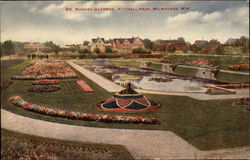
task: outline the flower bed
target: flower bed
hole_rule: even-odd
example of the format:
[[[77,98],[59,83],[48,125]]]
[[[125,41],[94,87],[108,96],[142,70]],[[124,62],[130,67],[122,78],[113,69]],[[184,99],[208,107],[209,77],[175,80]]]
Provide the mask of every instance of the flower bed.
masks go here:
[[[243,83],[241,84],[225,84],[217,85],[215,86],[229,89],[234,89],[249,88],[250,86],[250,84],[248,83]]]
[[[55,86],[34,86],[30,88],[27,90],[30,92],[42,93],[40,92],[54,92],[59,90],[62,88]]]
[[[135,58],[162,58],[166,55],[164,54],[133,54],[132,57]]]
[[[29,103],[23,100],[20,96],[16,95],[17,96],[11,96],[9,100],[10,102],[16,106],[20,107],[24,109],[46,115],[59,117],[63,117],[71,119],[76,119],[80,120],[93,121],[108,123],[131,123],[140,124],[138,123],[147,124],[160,124],[160,121],[156,118],[152,117],[150,118],[138,116],[130,116],[114,115],[96,114],[92,114],[77,112],[68,111],[60,109],[56,109],[37,105]]]
[[[214,66],[214,62],[208,60],[203,58],[198,58],[194,60],[193,61],[188,63],[188,64],[196,66],[201,66],[205,67]]]
[[[26,67],[26,68],[16,75],[11,78],[14,79],[25,80],[36,79],[56,79],[73,78],[77,78],[77,76],[71,68],[66,64],[62,61],[56,60],[48,60],[44,61],[37,61],[33,63]]]
[[[13,82],[14,81],[8,80],[1,82],[1,84],[0,89],[3,90],[4,90],[10,86]]]
[[[52,85],[60,83],[56,80],[44,79],[40,79],[42,80],[36,80],[31,83],[34,85]]]
[[[81,88],[84,92],[93,92],[94,91],[90,86],[89,88],[89,84],[88,86],[83,80],[80,80],[76,81],[77,83]]]
[[[250,65],[248,64],[241,64],[237,65],[234,65],[228,66],[228,69],[235,70],[246,70],[246,71],[250,69]]]

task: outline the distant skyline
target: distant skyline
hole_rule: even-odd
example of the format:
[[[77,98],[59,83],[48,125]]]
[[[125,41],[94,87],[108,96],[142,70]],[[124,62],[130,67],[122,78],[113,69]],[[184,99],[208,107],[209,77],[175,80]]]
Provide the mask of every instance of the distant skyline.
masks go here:
[[[193,43],[196,40],[200,40],[203,38],[206,40],[217,39],[223,43],[229,38],[238,38],[243,35],[248,37],[249,33],[249,2],[245,1],[157,1],[90,1],[9,1],[0,3],[1,9],[1,41],[9,40],[18,41],[41,42],[52,41],[61,45],[77,43],[81,43],[85,40],[89,41],[93,38],[100,37],[107,39],[112,38],[126,38],[138,36],[143,39],[148,38],[152,40],[163,39],[175,39],[179,37],[184,37],[186,41]],[[180,8],[182,7],[189,8],[189,10],[153,10],[153,8]],[[109,11],[75,11],[75,7],[84,10],[93,10],[96,8],[102,8],[109,9]],[[139,10],[141,8],[150,8],[146,11]],[[129,11],[119,10],[117,8],[129,9]],[[66,8],[72,8],[72,11],[67,11]],[[111,11],[113,9],[116,11]]]

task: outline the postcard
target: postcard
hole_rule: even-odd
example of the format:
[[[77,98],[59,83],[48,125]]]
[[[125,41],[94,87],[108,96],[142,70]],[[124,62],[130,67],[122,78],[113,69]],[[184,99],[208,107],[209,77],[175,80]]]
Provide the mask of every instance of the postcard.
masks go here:
[[[159,160],[182,159],[248,159],[250,155],[250,136],[249,59],[249,1],[244,1],[4,1],[0,1],[1,13],[1,145],[1,159],[5,160],[9,159],[60,160]]]

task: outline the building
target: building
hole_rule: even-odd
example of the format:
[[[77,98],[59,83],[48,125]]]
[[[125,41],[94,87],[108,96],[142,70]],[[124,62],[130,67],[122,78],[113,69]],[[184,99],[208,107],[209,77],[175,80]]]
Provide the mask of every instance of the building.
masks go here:
[[[34,43],[32,44],[25,44],[23,48],[25,50],[31,50],[29,51],[33,50],[31,51],[37,50],[41,50],[46,48],[44,44],[38,43]]]
[[[174,45],[176,49],[176,51],[182,51],[183,47],[187,45],[186,44],[185,41],[179,40],[164,40],[161,42],[167,46],[170,45]]]
[[[137,48],[142,47],[140,48],[145,48],[145,46],[143,42],[143,40],[138,37],[133,37],[131,38],[118,38],[110,39],[110,42],[113,49],[119,51],[131,52],[134,49],[132,48]]]
[[[96,38],[91,40],[90,44],[91,52],[96,52],[96,51],[98,48],[100,52],[103,53],[105,52],[106,48],[106,42],[104,38],[100,38],[98,37]]]
[[[229,38],[225,43],[225,45],[236,46],[242,45],[241,44],[241,43],[240,39],[234,38]]]
[[[205,45],[209,43],[208,42],[207,40],[197,40],[193,43],[197,46],[200,47]]]

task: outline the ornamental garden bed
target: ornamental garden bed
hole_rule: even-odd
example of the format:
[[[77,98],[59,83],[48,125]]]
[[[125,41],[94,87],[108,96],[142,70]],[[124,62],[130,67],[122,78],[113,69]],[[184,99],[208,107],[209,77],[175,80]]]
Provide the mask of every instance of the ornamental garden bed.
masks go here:
[[[89,84],[88,86],[83,80],[79,80],[75,82],[80,86],[83,91],[88,93],[89,92],[93,92],[94,91],[90,86],[89,88]]]
[[[16,106],[20,107],[27,110],[46,115],[58,117],[62,117],[72,119],[84,120],[89,121],[94,121],[108,123],[123,123],[142,124],[160,124],[160,122],[157,118],[151,117],[152,118],[137,116],[132,116],[114,115],[96,114],[92,114],[77,112],[69,111],[60,109],[56,109],[37,105],[36,104],[32,104],[23,100],[20,96],[16,95],[17,96],[11,96],[9,100],[10,102]]]
[[[77,74],[65,63],[63,61],[57,60],[46,60],[44,61],[37,61],[32,63],[16,75],[12,77],[12,79],[19,80],[23,80],[42,79],[60,79],[77,78]]]
[[[36,80],[31,83],[34,85],[52,85],[60,83],[58,81],[58,80],[44,79],[40,79],[42,80]]]
[[[30,92],[40,93],[43,92],[55,92],[61,89],[60,87],[56,86],[34,86],[30,88],[27,90]]]
[[[6,80],[2,82],[1,83],[0,89],[3,90],[7,89],[7,88],[14,82],[10,80]]]
[[[1,129],[1,159],[4,160],[48,160],[65,160],[63,159],[72,160],[126,160],[132,160],[133,158],[126,148],[120,145],[99,144],[78,142],[61,140],[54,139],[34,136],[11,131],[5,129]]]

